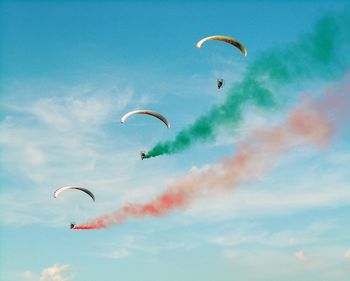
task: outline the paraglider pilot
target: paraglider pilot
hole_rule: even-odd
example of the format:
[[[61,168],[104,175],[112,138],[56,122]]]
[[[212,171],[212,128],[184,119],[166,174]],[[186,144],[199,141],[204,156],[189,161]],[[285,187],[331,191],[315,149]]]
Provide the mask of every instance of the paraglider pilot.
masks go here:
[[[74,229],[75,225],[75,223],[71,223],[70,225],[70,229]]]
[[[223,81],[224,83],[223,79],[217,79],[217,88],[220,89],[223,85]]]
[[[146,151],[141,151],[140,154],[141,160],[145,159],[146,157]]]

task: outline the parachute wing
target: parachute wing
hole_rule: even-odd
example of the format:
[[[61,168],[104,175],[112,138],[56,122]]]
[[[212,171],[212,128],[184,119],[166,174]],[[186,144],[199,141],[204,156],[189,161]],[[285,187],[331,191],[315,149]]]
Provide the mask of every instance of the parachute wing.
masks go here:
[[[170,124],[168,120],[162,115],[156,112],[149,110],[135,110],[130,112],[129,112],[122,116],[120,120],[121,123],[123,123],[131,116],[135,114],[145,114],[150,115],[157,118],[163,122],[168,128],[170,128]]]
[[[79,190],[87,194],[91,197],[93,201],[95,201],[95,197],[93,193],[87,189],[83,187],[77,186],[66,186],[62,187],[56,190],[53,195],[55,199],[56,198],[60,195],[59,194],[66,190],[70,189],[74,189]]]
[[[204,38],[197,42],[196,47],[197,48],[201,48],[202,44],[210,40],[222,41],[230,44],[234,46],[240,50],[243,54],[245,56],[247,56],[247,51],[245,47],[237,40],[233,38],[227,36],[215,35],[216,36],[211,36]]]

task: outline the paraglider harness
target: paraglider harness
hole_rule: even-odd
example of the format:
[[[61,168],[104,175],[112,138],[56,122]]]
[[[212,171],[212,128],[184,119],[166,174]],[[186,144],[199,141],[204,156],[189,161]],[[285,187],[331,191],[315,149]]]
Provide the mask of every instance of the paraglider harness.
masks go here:
[[[146,151],[141,151],[140,154],[141,160],[145,159],[146,157]]]
[[[224,81],[221,77],[221,79],[217,79],[217,88],[219,89],[224,86]]]

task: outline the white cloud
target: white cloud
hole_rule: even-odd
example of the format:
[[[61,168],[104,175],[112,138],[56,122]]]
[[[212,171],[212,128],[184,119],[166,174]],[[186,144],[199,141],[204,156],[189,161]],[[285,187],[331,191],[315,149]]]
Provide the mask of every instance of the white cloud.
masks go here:
[[[287,245],[294,245],[298,244],[298,240],[297,240],[294,238],[289,238],[287,241]]]
[[[223,223],[219,228],[209,230],[215,234],[209,234],[207,241],[225,249],[227,246],[240,248],[247,248],[264,249],[268,248],[272,250],[288,252],[297,250],[300,246],[309,251],[317,254],[319,246],[326,247],[332,247],[332,252],[333,256],[338,255],[334,249],[337,247],[341,247],[341,243],[334,241],[340,241],[349,235],[349,231],[343,231],[341,226],[347,217],[324,217],[321,219],[308,220],[298,215],[293,217],[293,224],[283,224],[279,227],[274,226],[273,230],[269,221],[260,220],[259,218],[248,223],[244,220],[235,220],[234,225]]]
[[[349,153],[343,150],[324,152],[308,151],[292,152],[284,157],[269,173],[257,181],[247,184],[242,184],[236,189],[228,190],[210,197],[201,198],[192,205],[186,213],[191,220],[195,219],[208,221],[208,219],[215,221],[244,218],[251,218],[291,214],[314,209],[345,206],[350,199],[350,188],[348,180],[348,171],[347,167],[350,165],[349,158],[345,159],[336,155]],[[333,161],[337,158],[341,163]],[[327,168],[327,173],[322,172]]]
[[[155,231],[163,231],[159,229],[165,226],[156,229],[149,225],[148,229],[138,229],[137,234],[131,234],[114,237],[111,241],[96,242],[96,246],[105,249],[99,252],[91,253],[94,256],[113,259],[119,259],[131,256],[138,257],[143,256],[147,258],[159,256],[166,252],[171,254],[189,252],[196,248],[200,243],[191,238],[186,235],[171,235],[171,238],[157,238],[153,235]]]
[[[294,255],[295,259],[302,263],[306,268],[315,270],[319,269],[320,270],[327,268],[332,268],[336,263],[340,261],[340,257],[339,256],[335,257],[330,257],[335,254],[333,250],[333,252],[328,250],[328,254],[327,252],[324,248],[320,247],[318,248],[311,248],[312,254],[313,255],[309,255],[304,252],[306,251],[301,250],[294,253]]]
[[[171,160],[163,158],[140,163],[135,147],[142,147],[140,143],[130,142],[126,136],[116,129],[113,137],[107,136],[103,125],[115,122],[122,110],[132,101],[133,91],[129,89],[111,91],[106,95],[99,95],[99,91],[90,86],[69,90],[67,95],[57,95],[52,98],[39,98],[30,103],[9,106],[10,114],[0,125],[2,133],[1,142],[5,148],[2,158],[2,166],[15,173],[17,177],[25,176],[26,189],[21,191],[25,202],[18,202],[18,193],[8,188],[3,194],[1,201],[5,214],[2,219],[6,219],[8,223],[54,223],[44,217],[43,213],[67,223],[67,220],[56,202],[48,204],[47,199],[52,191],[62,185],[71,184],[83,185],[98,191],[100,204],[96,203],[96,209],[90,209],[91,213],[84,213],[80,218],[116,208],[125,201],[144,201],[158,194],[168,180],[170,173],[162,172]],[[331,176],[332,169],[328,169],[327,181],[317,173],[297,171],[288,175],[288,182],[283,178],[274,180],[272,184],[264,179],[248,186],[241,186],[239,190],[199,199],[184,213],[186,218],[210,221],[291,213],[309,209],[336,206],[350,200],[349,186],[343,179]],[[342,157],[334,166],[343,174],[341,167],[346,167],[350,158]],[[288,165],[284,165],[283,173],[299,162],[292,159]],[[157,179],[149,178],[148,172],[157,170]],[[178,173],[179,167],[172,170],[171,176]],[[259,124],[262,120],[254,120],[254,124]],[[324,158],[336,156],[324,154]],[[297,154],[302,160],[304,155]],[[143,180],[147,176],[147,185]],[[338,186],[335,193],[333,186]]]
[[[63,275],[71,268],[71,266],[67,264],[59,265],[58,264],[51,267],[47,268],[43,270],[39,279],[39,281],[66,281],[73,280],[73,276],[72,275],[64,277]]]
[[[304,281],[311,280],[347,280],[349,269],[346,263],[342,262],[338,252],[340,248],[330,244],[329,247],[323,248],[323,246],[291,252],[290,250],[284,251],[267,248],[261,248],[251,247],[244,249],[237,250],[237,258],[226,258],[230,264],[230,268],[236,279],[243,280],[289,280],[292,275],[294,280],[300,280]]]
[[[205,220],[222,220],[254,217],[271,216],[277,216],[285,214],[289,214],[312,209],[316,209],[333,206],[341,206],[350,201],[350,194],[348,185],[340,182],[338,183],[334,182],[333,185],[327,186],[323,185],[317,190],[305,190],[301,192],[287,192],[269,191],[263,188],[260,191],[252,189],[248,190],[237,190],[223,196],[225,194],[216,195],[209,198],[202,198],[192,206],[187,213],[192,219]],[[337,192],[330,190],[329,186],[337,186]],[[316,178],[313,184],[317,184]]]
[[[40,167],[47,166],[46,170],[54,166],[65,166],[68,160],[77,167],[93,167],[101,154],[99,150],[103,149],[104,142],[106,142],[105,133],[102,129],[103,124],[114,124],[122,109],[131,101],[132,92],[129,88],[123,91],[119,91],[118,96],[114,93],[98,96],[96,92],[89,96],[77,93],[71,96],[64,96],[49,98],[41,98],[25,104],[7,104],[5,108],[9,110],[7,116],[0,125],[1,133],[2,131],[0,142],[4,149],[3,165],[12,170],[21,170],[21,173],[26,173],[29,178],[42,182],[44,177],[50,175],[42,170],[36,172]],[[66,163],[63,165],[57,161]]]
[[[120,198],[121,189],[128,188],[125,184],[119,184],[128,180],[134,164],[139,161],[137,151],[134,158],[130,157],[130,151],[136,150],[128,144],[128,137],[118,135],[117,120],[123,110],[132,100],[133,92],[130,88],[105,90],[88,86],[74,88],[48,98],[40,96],[29,101],[25,99],[10,99],[10,94],[4,106],[6,117],[0,122],[2,155],[0,162],[4,172],[3,177],[4,188],[1,198],[2,215],[1,220],[7,223],[20,225],[44,222],[54,224],[57,219],[63,221],[68,219],[63,217],[55,201],[51,202],[47,200],[55,189],[65,184],[77,184],[90,187],[94,190],[105,190],[101,193],[108,198]],[[105,136],[109,132],[105,127],[115,125],[116,129],[112,137]],[[15,178],[17,182],[10,184],[4,183],[10,178]],[[54,218],[53,222],[47,219],[46,214]],[[15,200],[19,196],[22,200]],[[23,183],[26,188],[21,188]],[[47,208],[47,212],[42,211]]]
[[[266,237],[266,233],[254,234],[255,235],[247,234],[238,231],[230,235],[216,237],[211,241],[218,245],[223,246],[229,246],[238,245],[244,243],[251,243],[255,242],[260,241],[265,237]]]
[[[36,281],[37,279],[37,278],[34,273],[33,273],[30,271],[26,271],[20,274],[22,278],[23,277],[25,280],[32,281]]]
[[[350,259],[350,248],[349,250],[345,252],[344,257]]]
[[[266,230],[266,226],[261,230],[262,226],[256,227],[253,225],[247,227],[243,224],[239,224],[228,234],[223,235],[223,234],[215,236],[209,239],[210,242],[222,247],[229,246],[236,246],[246,244],[246,245],[267,246],[271,248],[289,248],[299,244],[302,244],[308,241],[299,241],[295,238],[292,237],[296,236],[299,238],[304,239],[305,234],[301,235],[301,233],[296,231],[288,230],[278,231],[274,232]],[[304,230],[308,236],[309,232],[306,230]]]
[[[295,253],[295,257],[299,260],[302,261],[306,261],[307,259],[307,258],[304,252],[303,251],[299,251]]]
[[[26,271],[20,274],[23,278],[29,281],[69,281],[73,280],[74,276],[71,274],[69,274],[70,269],[71,271],[71,266],[67,264],[57,264],[50,267],[43,269],[39,277],[37,275],[30,271]]]
[[[97,126],[101,125],[105,122],[117,119],[115,115],[117,113],[131,102],[133,93],[132,89],[125,89],[117,94],[113,93],[109,94],[99,95],[96,91],[88,96],[77,93],[73,95],[46,98],[40,98],[29,103],[25,104],[7,104],[6,107],[14,113],[27,115],[30,122],[37,121],[36,126],[47,125],[50,130],[54,129],[60,131],[76,130],[78,132],[95,130]]]
[[[110,253],[105,256],[112,259],[121,259],[126,257],[130,255],[130,252],[128,250],[124,249],[119,249],[121,250],[117,250]]]
[[[236,258],[238,256],[238,252],[237,252],[233,250],[225,250],[224,253],[223,253],[226,258]]]
[[[30,145],[30,144],[25,147],[25,153],[27,156],[28,162],[31,164],[35,165],[44,164],[46,159],[46,158],[43,152],[34,145]]]

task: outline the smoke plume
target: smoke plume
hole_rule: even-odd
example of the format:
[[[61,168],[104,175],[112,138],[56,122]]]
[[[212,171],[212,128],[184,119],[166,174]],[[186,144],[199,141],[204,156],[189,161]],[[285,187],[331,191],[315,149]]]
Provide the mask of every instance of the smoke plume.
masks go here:
[[[112,213],[101,216],[86,223],[75,227],[74,229],[99,229],[122,223],[131,218],[139,219],[149,216],[157,217],[166,215],[171,212],[185,208],[197,198],[215,192],[220,192],[238,187],[242,183],[251,181],[264,175],[273,165],[277,156],[298,145],[315,145],[324,149],[337,129],[337,124],[344,124],[344,118],[349,120],[349,115],[347,111],[350,105],[350,85],[349,80],[345,86],[335,90],[328,90],[324,98],[316,101],[309,96],[303,96],[298,106],[291,110],[283,123],[273,128],[261,128],[252,130],[246,139],[236,145],[236,154],[206,168],[201,170],[191,171],[186,177],[177,179],[169,185],[163,193],[146,203],[129,203]]]
[[[233,129],[242,119],[242,110],[248,105],[253,105],[257,108],[266,110],[277,107],[283,97],[279,94],[287,86],[299,85],[308,81],[319,79],[326,81],[340,77],[350,66],[350,37],[349,33],[350,19],[350,9],[338,13],[328,14],[319,20],[315,25],[312,32],[302,35],[295,43],[279,48],[275,48],[260,55],[247,69],[241,81],[234,84],[227,94],[227,97],[223,104],[213,106],[210,111],[199,117],[195,122],[179,132],[173,140],[158,143],[147,153],[145,159],[166,154],[175,154],[190,148],[196,143],[214,141],[220,127]]]

